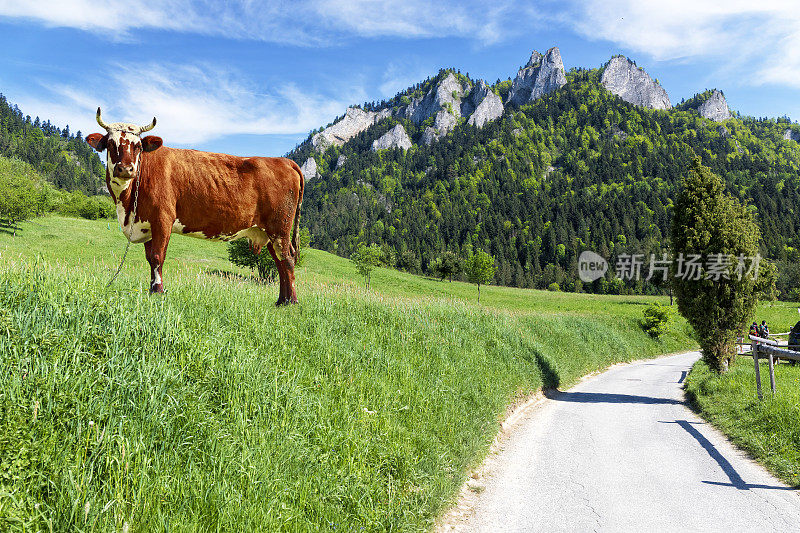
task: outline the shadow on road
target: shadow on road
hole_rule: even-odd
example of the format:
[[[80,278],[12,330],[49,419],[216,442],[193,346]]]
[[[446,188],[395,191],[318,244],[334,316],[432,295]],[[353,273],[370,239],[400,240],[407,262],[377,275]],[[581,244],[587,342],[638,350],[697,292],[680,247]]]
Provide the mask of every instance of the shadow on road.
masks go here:
[[[688,371],[684,370],[682,371],[681,372],[681,376],[677,382],[678,383],[683,383],[688,374]]]
[[[709,454],[719,465],[730,481],[730,483],[725,483],[710,481],[702,481],[702,483],[713,485],[726,486],[731,486],[741,490],[748,490],[755,488],[781,490],[795,490],[798,488],[753,484],[746,483],[736,471],[730,463],[701,432],[694,427],[691,422],[684,420],[677,420],[673,422],[663,421],[660,423],[677,424],[693,437]]]
[[[615,403],[620,404],[625,403],[648,404],[670,404],[681,405],[685,402],[673,399],[624,394],[608,393],[572,392],[563,392],[550,389],[546,389],[543,394],[548,398],[556,401],[560,401],[582,403]]]

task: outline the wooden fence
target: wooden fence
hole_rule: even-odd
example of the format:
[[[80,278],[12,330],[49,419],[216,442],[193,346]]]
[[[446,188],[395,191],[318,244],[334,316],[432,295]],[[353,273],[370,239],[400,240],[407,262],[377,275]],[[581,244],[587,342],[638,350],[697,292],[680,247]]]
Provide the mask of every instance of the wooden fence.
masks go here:
[[[759,360],[761,358],[767,359],[768,363],[771,391],[774,396],[776,393],[776,385],[774,369],[776,358],[793,361],[800,361],[800,352],[788,349],[788,347],[780,346],[777,341],[750,335],[749,338],[751,342],[751,354],[754,360],[756,382],[758,398],[763,399],[761,387]]]

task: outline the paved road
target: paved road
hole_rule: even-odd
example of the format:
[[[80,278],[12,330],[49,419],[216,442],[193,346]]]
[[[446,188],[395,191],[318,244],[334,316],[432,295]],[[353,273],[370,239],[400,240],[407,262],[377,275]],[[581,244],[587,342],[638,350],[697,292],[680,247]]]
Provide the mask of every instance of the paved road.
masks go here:
[[[770,531],[800,531],[800,496],[731,446],[723,436],[691,412],[684,404],[681,382],[699,354],[695,352],[616,367],[565,392],[554,392],[508,437],[475,505],[475,512],[467,522],[457,525],[456,530],[490,532],[521,531],[618,531],[701,531],[705,532]]]

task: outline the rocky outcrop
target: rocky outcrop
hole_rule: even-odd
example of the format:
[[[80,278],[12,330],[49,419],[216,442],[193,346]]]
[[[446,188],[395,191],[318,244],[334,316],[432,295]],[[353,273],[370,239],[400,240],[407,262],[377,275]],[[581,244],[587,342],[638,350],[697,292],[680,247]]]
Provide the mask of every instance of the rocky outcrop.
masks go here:
[[[726,127],[723,125],[719,125],[717,128],[717,132],[724,138],[729,138],[730,134]]]
[[[458,118],[462,116],[462,102],[469,88],[464,84],[451,72],[423,97],[415,98],[405,109],[404,116],[419,124],[431,117],[435,116],[433,135],[424,133],[422,141],[429,145],[434,140],[445,135],[458,124]]]
[[[441,110],[448,110],[456,117],[461,117],[461,100],[465,95],[469,87],[464,87],[452,72],[451,72],[443,79],[423,97],[415,98],[406,108],[404,112],[405,117],[410,119],[418,124],[430,117],[436,115]]]
[[[501,98],[492,91],[485,81],[480,80],[473,89],[468,97],[462,104],[462,116],[469,116],[468,123],[479,128],[483,127],[487,123],[494,120],[502,116],[504,109]]]
[[[315,179],[318,175],[317,165],[315,160],[313,157],[309,157],[303,164],[300,168],[305,180]]]
[[[329,145],[340,146],[355,136],[381,120],[392,115],[392,109],[385,109],[378,112],[365,111],[357,107],[349,107],[343,118],[312,137],[312,143],[315,149],[323,149]]]
[[[653,109],[670,109],[672,105],[666,91],[642,69],[636,66],[634,62],[624,56],[614,56],[605,67],[601,79],[602,85],[613,94],[632,104]]]
[[[731,118],[731,114],[724,95],[721,91],[714,89],[711,95],[703,104],[698,107],[698,111],[701,116],[705,118],[720,122],[727,120]]]
[[[343,166],[346,162],[347,158],[344,154],[340,154],[338,158],[337,157],[336,168],[337,170]]]
[[[799,142],[800,142],[800,132],[796,132],[791,129],[787,128],[784,132],[783,137],[783,139],[788,140],[793,140]]]
[[[563,63],[558,47],[553,47],[543,55],[535,51],[526,65],[519,70],[510,90],[508,100],[511,104],[519,106],[535,100],[544,95],[566,84]]]
[[[385,149],[396,148],[408,149],[413,145],[405,129],[401,124],[398,124],[382,136],[374,141],[373,140],[372,149],[374,151]]]
[[[434,116],[433,126],[426,127],[421,139],[423,143],[428,144],[452,131],[458,125],[460,117],[469,117],[468,122],[481,128],[489,121],[499,118],[503,112],[502,101],[483,80],[470,89],[470,84],[461,81],[454,73],[450,72],[423,97],[414,98],[402,112],[403,116],[419,124]]]

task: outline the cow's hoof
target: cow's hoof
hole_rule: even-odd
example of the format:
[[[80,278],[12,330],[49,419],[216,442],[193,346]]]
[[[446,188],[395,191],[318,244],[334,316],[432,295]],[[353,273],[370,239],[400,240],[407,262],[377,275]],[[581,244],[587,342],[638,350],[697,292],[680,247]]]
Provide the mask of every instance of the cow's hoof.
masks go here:
[[[162,294],[166,293],[166,291],[161,284],[157,286],[153,287],[150,288],[149,293],[152,294]]]

